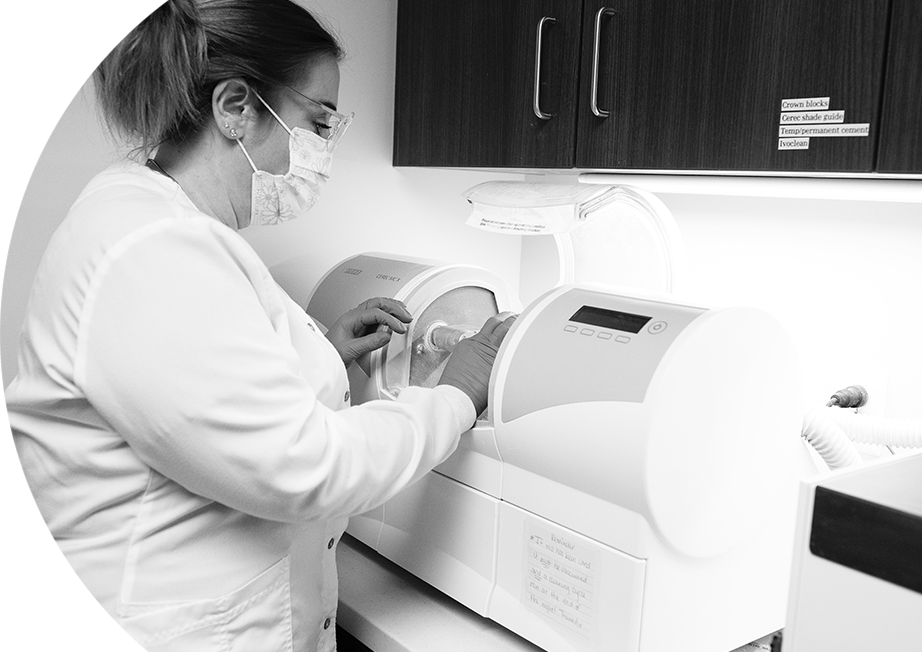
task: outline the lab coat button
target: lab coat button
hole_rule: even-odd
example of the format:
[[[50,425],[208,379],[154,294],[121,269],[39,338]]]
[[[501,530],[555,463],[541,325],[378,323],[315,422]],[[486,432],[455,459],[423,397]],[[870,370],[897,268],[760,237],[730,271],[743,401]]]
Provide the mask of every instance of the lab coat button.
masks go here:
[[[328,549],[332,549],[334,545],[335,541],[335,539],[333,538],[331,538],[328,543]]]
[[[351,396],[350,391],[347,390],[344,394],[344,402],[348,402],[349,401]]]
[[[326,619],[324,622],[323,627],[324,629],[328,629],[329,628],[331,624],[331,620],[330,618],[326,618]]]

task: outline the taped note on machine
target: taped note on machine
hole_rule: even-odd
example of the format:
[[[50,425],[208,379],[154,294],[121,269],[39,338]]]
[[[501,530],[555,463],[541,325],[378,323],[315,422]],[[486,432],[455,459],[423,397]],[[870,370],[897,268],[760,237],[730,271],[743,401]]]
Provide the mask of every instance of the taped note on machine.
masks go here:
[[[597,552],[566,531],[555,531],[532,522],[527,522],[524,586],[524,600],[528,607],[568,630],[588,639],[594,638],[596,627],[598,585],[598,565]]]

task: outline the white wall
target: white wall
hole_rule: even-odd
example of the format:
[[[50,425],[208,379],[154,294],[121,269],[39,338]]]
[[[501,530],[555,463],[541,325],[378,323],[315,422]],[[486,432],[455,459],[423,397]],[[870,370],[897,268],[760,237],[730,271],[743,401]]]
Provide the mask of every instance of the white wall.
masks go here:
[[[919,283],[922,278],[922,204],[819,199],[715,197],[663,194],[659,195],[674,214],[684,237],[689,259],[688,291],[722,305],[745,304],[758,306],[774,314],[789,331],[799,352],[803,368],[805,399],[810,406],[823,405],[833,392],[852,383],[863,384],[872,396],[867,411],[881,414],[922,416],[922,350],[918,335],[920,308]],[[768,405],[771,397],[753,397]]]
[[[830,201],[665,194],[659,195],[675,215],[686,242],[689,260],[689,290],[718,302],[759,305],[777,315],[791,332],[803,358],[808,403],[818,403],[840,386],[856,382],[867,384],[875,402],[889,413],[917,413],[922,383],[917,284],[922,277],[922,212],[919,204],[857,201]],[[344,65],[340,106],[358,115],[336,155],[334,177],[319,205],[305,221],[246,234],[290,293],[302,303],[318,274],[350,253],[374,249],[471,262],[491,268],[518,287],[520,251],[517,239],[478,233],[462,225],[468,209],[458,196],[465,188],[498,175],[460,171],[395,169],[390,166],[396,0],[311,0],[343,39],[350,54]],[[90,99],[79,94],[62,119],[62,113],[96,63],[138,17],[139,7],[153,8],[155,0],[94,0],[82,3],[52,2],[53,24],[45,23],[50,6],[45,3],[17,3],[4,10],[8,33],[3,40],[6,86],[13,95],[4,107],[5,228],[17,210],[28,178],[35,168],[11,237],[0,311],[0,354],[5,382],[15,370],[14,353],[29,284],[48,237],[85,181],[111,159],[111,148],[97,127]],[[97,649],[125,649],[121,631],[99,611],[57,550],[33,505],[8,436],[3,447],[3,488],[9,528],[0,552],[16,566],[4,605],[11,621],[3,641],[32,649],[60,649],[93,635]],[[41,145],[59,118],[60,122],[42,159],[35,165]],[[119,30],[97,29],[103,16]]]

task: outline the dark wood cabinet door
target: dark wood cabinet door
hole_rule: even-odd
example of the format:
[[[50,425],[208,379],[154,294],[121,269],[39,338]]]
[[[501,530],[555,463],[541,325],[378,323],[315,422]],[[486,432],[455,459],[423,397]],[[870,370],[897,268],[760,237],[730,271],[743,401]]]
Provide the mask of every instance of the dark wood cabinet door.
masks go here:
[[[870,171],[874,166],[889,0],[585,0],[576,166],[584,168],[786,171]],[[844,111],[843,123],[808,123],[801,120],[836,118],[782,112],[782,100],[828,98],[828,107],[803,105],[803,110]],[[597,104],[609,117],[596,117],[590,108],[596,17],[600,11]],[[810,133],[808,141],[779,143],[780,127],[789,126],[788,136]],[[868,124],[867,136],[830,135],[860,133],[862,129],[835,125]]]
[[[398,166],[519,167],[572,168],[575,149],[575,101],[578,79],[581,2],[574,0],[399,0],[395,104],[394,164]],[[540,83],[538,105],[542,113],[553,115],[550,119],[540,119],[535,112],[535,82],[539,24],[541,28]]]
[[[922,2],[918,0],[893,0],[891,28],[885,77],[877,171],[893,173],[922,173]]]

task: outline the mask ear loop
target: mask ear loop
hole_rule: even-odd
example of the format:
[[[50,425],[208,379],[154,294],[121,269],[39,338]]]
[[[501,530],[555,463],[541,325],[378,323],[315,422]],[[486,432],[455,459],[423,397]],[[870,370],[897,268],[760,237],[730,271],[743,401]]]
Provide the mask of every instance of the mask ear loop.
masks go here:
[[[257,97],[271,114],[287,132],[292,137],[292,132],[284,122],[276,113],[254,89],[254,93]],[[242,150],[255,174],[260,172],[259,171],[243,144],[241,138],[237,138],[236,141]]]
[[[240,147],[252,168],[255,174],[259,172],[259,171],[248,153],[246,149],[243,145],[240,138],[235,139],[235,141]]]

